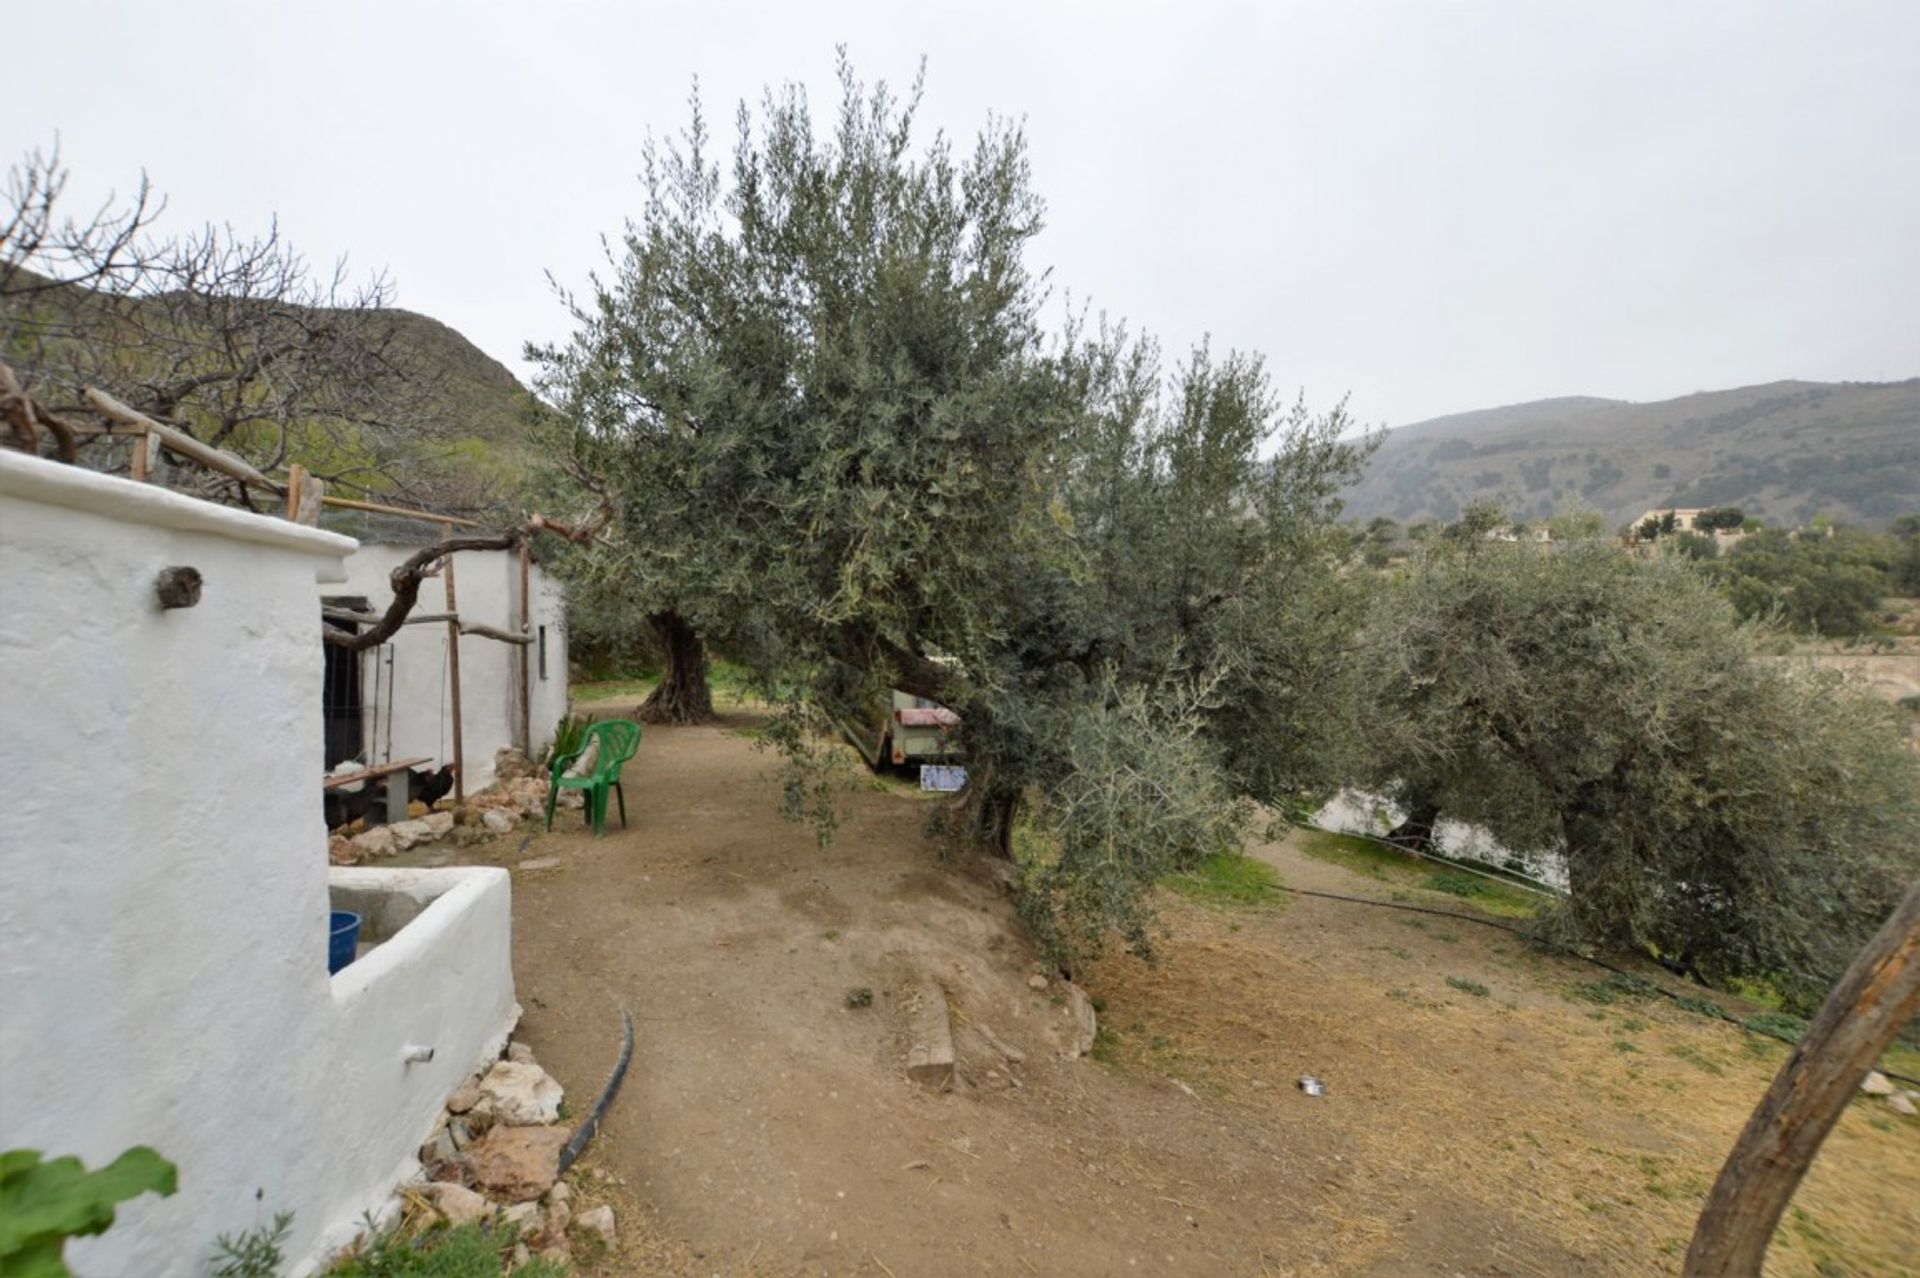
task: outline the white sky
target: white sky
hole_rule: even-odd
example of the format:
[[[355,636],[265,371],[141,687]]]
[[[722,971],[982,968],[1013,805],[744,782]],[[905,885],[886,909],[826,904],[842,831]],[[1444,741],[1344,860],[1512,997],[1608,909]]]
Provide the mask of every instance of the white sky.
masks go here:
[[[259,230],[273,214],[308,256],[392,272],[402,304],[450,323],[524,376],[520,344],[565,334],[542,272],[578,284],[639,197],[634,175],[643,136],[680,127],[692,76],[728,139],[734,103],[770,82],[798,78],[829,108],[834,43],[845,41],[863,75],[905,83],[922,52],[930,58],[926,120],[969,136],[990,110],[1026,119],[1050,225],[1037,248],[1060,286],[1180,348],[1201,337],[1265,352],[1279,385],[1325,407],[1346,393],[1361,419],[1392,424],[1563,393],[1650,399],[1781,378],[1891,380],[1920,375],[1920,3],[1623,0],[1146,6],[1134,4],[484,4],[13,0],[8,9],[0,152],[10,159],[60,133],[77,194],[94,195],[150,172],[180,230],[207,218]]]

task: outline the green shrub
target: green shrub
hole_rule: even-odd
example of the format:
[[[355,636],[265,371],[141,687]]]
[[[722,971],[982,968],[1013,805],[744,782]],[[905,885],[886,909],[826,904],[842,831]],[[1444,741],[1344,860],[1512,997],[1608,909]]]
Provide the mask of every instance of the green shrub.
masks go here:
[[[1445,983],[1453,988],[1476,997],[1487,997],[1490,992],[1487,986],[1477,981],[1467,978],[1448,976]]]
[[[45,1160],[39,1150],[18,1149],[0,1153],[0,1273],[10,1278],[70,1278],[63,1254],[67,1238],[101,1234],[113,1224],[116,1204],[149,1192],[170,1197],[177,1189],[177,1168],[149,1147],[137,1146],[126,1151],[106,1167],[88,1173],[79,1159],[71,1156]]]
[[[1768,1011],[1757,1014],[1743,1022],[1743,1028],[1755,1033],[1796,1043],[1803,1037],[1807,1027],[1807,1020],[1789,1013]]]
[[[509,1257],[516,1238],[513,1229],[489,1229],[479,1224],[450,1229],[435,1229],[413,1235],[397,1229],[376,1235],[357,1253],[342,1260],[326,1272],[328,1278],[501,1278],[508,1271]],[[514,1278],[564,1278],[569,1269],[542,1259],[511,1269]]]

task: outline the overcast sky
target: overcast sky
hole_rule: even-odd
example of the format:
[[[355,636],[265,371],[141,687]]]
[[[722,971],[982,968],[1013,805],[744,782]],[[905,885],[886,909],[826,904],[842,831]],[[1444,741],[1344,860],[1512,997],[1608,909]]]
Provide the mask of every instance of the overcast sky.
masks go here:
[[[322,4],[18,0],[10,6],[0,144],[10,158],[60,135],[78,194],[130,186],[143,166],[169,198],[173,227],[209,219],[262,229],[272,215],[310,257],[391,271],[402,305],[444,319],[524,376],[521,343],[565,335],[544,272],[577,284],[638,200],[634,176],[644,135],[679,128],[693,76],[719,120],[768,82],[799,79],[829,108],[834,43],[845,42],[862,73],[904,83],[928,56],[927,121],[966,136],[992,111],[1025,118],[1049,219],[1036,251],[1063,288],[1181,348],[1201,337],[1266,353],[1278,384],[1324,407],[1346,394],[1360,419],[1391,424],[1553,395],[1590,394],[1645,400],[1781,378],[1891,380],[1920,375],[1920,3],[1437,2],[1222,5],[975,3],[954,6],[696,3]]]

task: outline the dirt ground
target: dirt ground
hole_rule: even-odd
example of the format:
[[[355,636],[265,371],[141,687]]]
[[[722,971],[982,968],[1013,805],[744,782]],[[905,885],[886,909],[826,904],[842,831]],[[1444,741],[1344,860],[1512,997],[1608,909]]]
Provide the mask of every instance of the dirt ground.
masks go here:
[[[576,1116],[597,1095],[618,1051],[621,1008],[632,1011],[639,1042],[625,1087],[576,1178],[583,1199],[615,1202],[623,1240],[594,1274],[750,1275],[1639,1275],[1674,1272],[1705,1188],[1785,1049],[1657,1001],[1590,1002],[1578,990],[1604,974],[1483,926],[1323,900],[1222,908],[1166,894],[1167,937],[1156,966],[1111,959],[1084,982],[1104,1010],[1094,1059],[1065,1060],[1058,988],[1032,989],[1033,957],[1007,898],[983,863],[942,859],[922,835],[928,801],[856,779],[830,846],[776,815],[778,761],[753,747],[749,714],[710,727],[649,730],[626,777],[631,827],[595,841],[565,812],[554,834],[516,834],[471,850],[471,860],[508,865],[557,856],[559,867],[514,871],[514,944],[523,1036],[566,1086]],[[1920,1274],[1920,1125],[1863,1099],[1850,1109],[1797,1198],[1767,1272],[1784,1275]],[[951,997],[963,1070],[953,1091],[931,1094],[904,1076],[907,1006],[920,977],[940,980]],[[1298,837],[1254,849],[1289,884],[1387,899],[1386,885],[1301,853]],[[1414,891],[1406,899],[1470,911],[1460,900]],[[1305,1072],[1327,1081],[1320,1099],[1294,1086]]]

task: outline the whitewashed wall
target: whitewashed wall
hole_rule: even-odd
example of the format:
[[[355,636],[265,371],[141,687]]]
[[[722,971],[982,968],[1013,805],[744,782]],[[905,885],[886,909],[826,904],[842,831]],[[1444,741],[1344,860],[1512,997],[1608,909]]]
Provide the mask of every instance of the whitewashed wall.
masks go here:
[[[337,576],[352,540],[16,454],[0,452],[0,770],[17,781],[0,810],[0,1148],[30,1147],[100,1165],[134,1144],[150,1144],[180,1167],[180,1192],[128,1203],[107,1235],[70,1244],[69,1258],[82,1278],[201,1278],[214,1236],[249,1228],[277,1209],[296,1212],[290,1255],[305,1269],[414,1168],[412,1156],[446,1093],[504,1039],[513,1019],[508,882],[499,869],[442,870],[434,904],[390,943],[330,979],[325,965],[329,880],[317,782],[323,757],[316,577]],[[206,583],[198,607],[162,612],[153,599],[154,574],[170,564],[197,567]],[[432,1063],[405,1066],[400,1051],[410,1041],[437,1047]]]
[[[388,758],[386,716],[392,713],[391,758],[426,756],[440,762],[452,762],[447,626],[434,624],[405,625],[393,640],[392,702],[382,672],[379,719],[372,717],[376,657],[367,653],[362,666],[363,703],[368,709],[369,758]],[[468,792],[492,783],[495,750],[518,742],[518,647],[471,634],[460,640],[462,731]],[[537,758],[567,706],[565,602],[559,583],[536,564],[530,570],[531,625],[537,635],[543,626],[547,636],[546,679],[541,678],[538,644],[529,651],[532,752]],[[465,552],[456,557],[456,602],[462,619],[513,631],[519,628],[519,566],[517,552]],[[347,559],[345,583],[321,587],[322,596],[364,596],[377,613],[392,599],[390,572],[419,547],[367,543]],[[423,613],[445,612],[444,578],[428,580],[422,588],[417,609]]]

